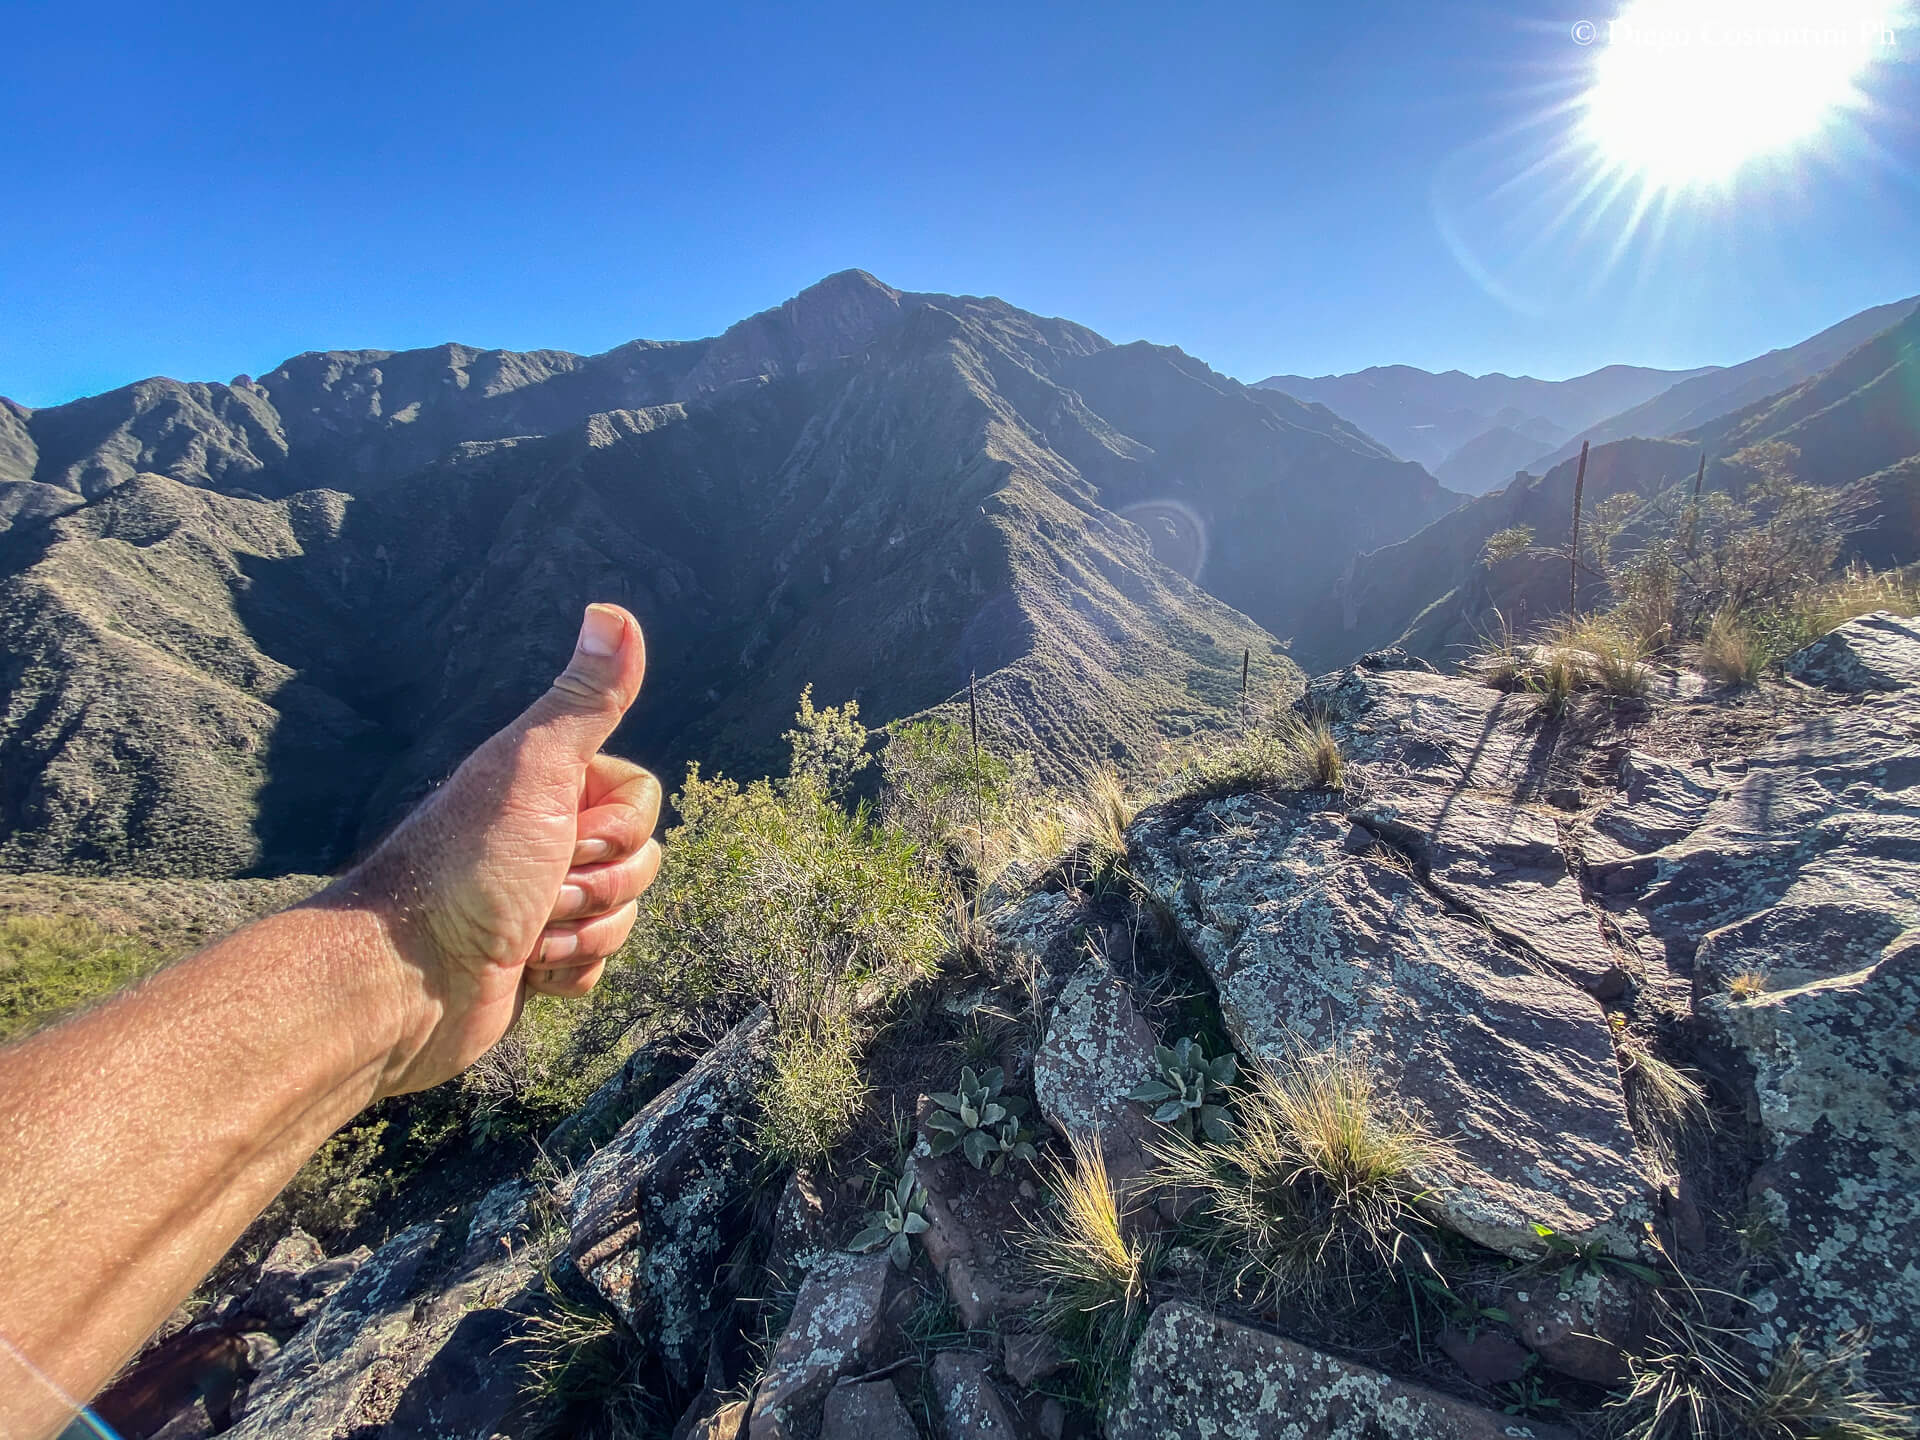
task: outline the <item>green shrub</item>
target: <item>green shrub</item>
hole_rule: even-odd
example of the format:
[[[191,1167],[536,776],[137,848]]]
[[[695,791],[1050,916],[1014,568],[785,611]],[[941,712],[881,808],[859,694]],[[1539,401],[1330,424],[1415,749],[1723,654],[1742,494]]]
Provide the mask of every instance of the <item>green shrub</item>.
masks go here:
[[[1217,1101],[1224,1099],[1226,1088],[1238,1080],[1237,1060],[1230,1052],[1209,1060],[1198,1040],[1183,1037],[1172,1046],[1155,1046],[1156,1076],[1140,1083],[1127,1097],[1150,1108],[1153,1120],[1170,1126],[1187,1139],[1194,1139],[1196,1122],[1209,1139],[1226,1142],[1233,1132],[1227,1112]]]
[[[858,703],[849,699],[843,706],[817,710],[812,703],[810,684],[803,688],[797,709],[795,727],[783,736],[791,749],[786,783],[788,790],[804,789],[837,804],[845,801],[858,774],[869,765],[871,758],[866,752],[868,733],[858,720]]]
[[[0,915],[0,1044],[16,1039],[83,1008],[158,969],[166,957],[159,949],[138,939],[113,933],[85,919],[70,916]]]
[[[1533,528],[1522,525],[1500,530],[1489,536],[1483,547],[1481,561],[1484,566],[1490,567],[1525,551],[1533,544],[1535,536]]]
[[[996,1175],[1003,1171],[1009,1159],[1037,1159],[1031,1130],[1020,1123],[1029,1108],[1025,1098],[1004,1094],[1004,1071],[995,1065],[979,1075],[970,1067],[963,1068],[957,1092],[936,1093],[930,1097],[935,1107],[927,1119],[930,1152],[938,1157],[959,1149],[975,1169],[989,1168]]]
[[[847,1137],[867,1090],[860,1065],[861,1047],[851,1018],[842,1012],[829,1011],[810,1018],[789,1016],[776,1037],[771,1078],[760,1093],[763,1108],[758,1147],[762,1154],[783,1167],[810,1164],[824,1159]]]
[[[1329,723],[1321,716],[1304,717],[1291,711],[1281,712],[1238,739],[1224,745],[1216,745],[1187,757],[1174,774],[1173,791],[1179,799],[1202,800],[1266,789],[1294,789],[1315,788],[1338,791],[1345,785],[1344,758]]]

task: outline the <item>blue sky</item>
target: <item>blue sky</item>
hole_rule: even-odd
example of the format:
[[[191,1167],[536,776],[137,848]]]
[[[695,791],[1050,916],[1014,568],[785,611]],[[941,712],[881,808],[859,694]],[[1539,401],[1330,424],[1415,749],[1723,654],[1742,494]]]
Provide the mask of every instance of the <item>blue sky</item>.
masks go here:
[[[1802,160],[1743,171],[1732,191],[1684,202],[1618,252],[1622,207],[1543,246],[1516,279],[1504,269],[1519,216],[1489,213],[1512,200],[1527,158],[1566,127],[1540,117],[1579,89],[1593,55],[1570,31],[1615,0],[1513,4],[851,5],[554,5],[24,6],[1,9],[0,125],[9,158],[0,191],[0,393],[39,406],[159,373],[199,380],[263,371],[300,350],[437,344],[600,350],[629,338],[707,335],[837,269],[860,266],[904,288],[986,293],[1089,324],[1111,337],[1177,344],[1241,379],[1399,363],[1563,377],[1616,361],[1677,366],[1736,361],[1920,288],[1920,31],[1900,34],[1902,61],[1875,70],[1876,112]]]

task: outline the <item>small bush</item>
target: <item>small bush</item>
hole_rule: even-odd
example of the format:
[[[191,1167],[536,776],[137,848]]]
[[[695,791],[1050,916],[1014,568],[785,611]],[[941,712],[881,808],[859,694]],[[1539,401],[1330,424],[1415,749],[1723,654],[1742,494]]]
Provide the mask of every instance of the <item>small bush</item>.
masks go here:
[[[847,1136],[867,1091],[860,1064],[860,1048],[851,1019],[843,1014],[830,1012],[806,1021],[791,1018],[776,1037],[772,1077],[760,1094],[763,1110],[758,1147],[761,1153],[781,1166],[797,1166],[824,1160]]]
[[[1337,791],[1345,786],[1345,762],[1337,738],[1324,717],[1305,717],[1286,711],[1234,742],[1190,755],[1175,773],[1173,788],[1179,798],[1203,800],[1266,789],[1318,788]]]
[[[868,733],[858,720],[858,702],[850,699],[842,706],[817,710],[811,700],[811,683],[802,689],[793,728],[783,735],[791,750],[785,786],[790,790],[804,789],[835,803],[844,803],[859,772],[867,767],[871,758],[866,752]]]
[[[1558,719],[1565,713],[1582,682],[1582,668],[1576,654],[1562,647],[1555,646],[1547,648],[1531,661],[1521,675],[1521,683],[1534,697],[1536,710],[1547,719]]]
[[[1758,681],[1773,657],[1766,643],[1737,613],[1723,610],[1714,617],[1701,640],[1694,647],[1691,657],[1692,666],[1705,678],[1726,687],[1750,686]]]
[[[1097,1401],[1120,1372],[1142,1324],[1155,1250],[1128,1235],[1123,1202],[1109,1174],[1099,1143],[1075,1136],[1070,1140],[1073,1164],[1054,1162],[1052,1184],[1055,1205],[1028,1232],[1026,1248],[1046,1295],[1041,1311],[1042,1323],[1061,1339],[1086,1369],[1090,1396]]]
[[[1004,1073],[998,1065],[977,1074],[970,1066],[962,1069],[958,1091],[932,1094],[933,1109],[927,1120],[930,1152],[937,1157],[958,1149],[975,1169],[987,1169],[999,1175],[1010,1159],[1037,1160],[1032,1131],[1021,1123],[1030,1106],[1025,1098],[1004,1093]]]
[[[647,1440],[663,1431],[657,1404],[643,1387],[644,1345],[610,1313],[575,1300],[549,1278],[545,1284],[545,1302],[527,1321],[521,1333],[507,1343],[520,1351],[528,1374],[523,1397],[536,1412],[533,1434],[546,1440]]]
[[[1379,1086],[1370,1068],[1356,1056],[1328,1052],[1294,1057],[1280,1067],[1255,1069],[1237,1108],[1237,1133],[1223,1145],[1203,1145],[1176,1139],[1157,1149],[1166,1181],[1196,1198],[1200,1226],[1211,1249],[1239,1265],[1238,1282],[1269,1298],[1289,1293],[1321,1294],[1352,1289],[1360,1274],[1395,1263],[1407,1238],[1425,1227],[1415,1208],[1428,1173],[1448,1154],[1448,1146]]]
[[[1535,536],[1532,527],[1521,525],[1500,530],[1489,536],[1483,547],[1481,561],[1483,566],[1490,567],[1523,552],[1533,544]]]
[[[1645,662],[1649,651],[1633,630],[1611,616],[1592,616],[1561,624],[1550,643],[1572,655],[1582,682],[1616,698],[1638,698],[1647,695],[1653,677]]]

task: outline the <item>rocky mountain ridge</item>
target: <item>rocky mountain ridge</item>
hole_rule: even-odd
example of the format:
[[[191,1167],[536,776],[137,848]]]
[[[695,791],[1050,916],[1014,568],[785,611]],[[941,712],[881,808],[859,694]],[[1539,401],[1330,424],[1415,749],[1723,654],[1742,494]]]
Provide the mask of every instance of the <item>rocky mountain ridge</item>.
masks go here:
[[[1808,1354],[1861,1355],[1849,1379],[1912,1402],[1920,1162],[1902,1102],[1914,1052],[1920,625],[1886,613],[1850,622],[1791,659],[1788,680],[1734,695],[1661,671],[1648,704],[1588,702],[1550,718],[1529,697],[1438,674],[1401,651],[1316,678],[1301,704],[1328,718],[1350,764],[1343,791],[1262,788],[1168,801],[1143,812],[1125,834],[1136,891],[1103,893],[1041,882],[998,897],[981,971],[947,976],[929,1013],[968,1021],[1035,975],[1032,1024],[997,1033],[1011,1093],[1030,1088],[1054,1137],[1152,1184],[1155,1130],[1130,1094],[1158,1063],[1153,1046],[1194,1015],[1155,997],[1190,963],[1244,1064],[1286,1065],[1303,1044],[1362,1061],[1455,1137],[1419,1181],[1447,1301],[1421,1337],[1421,1301],[1390,1285],[1357,1309],[1269,1304],[1225,1281],[1237,1257],[1199,1248],[1175,1194],[1135,1191],[1129,1226],[1162,1241],[1131,1350],[1099,1409],[1068,1405],[1076,1361],[1048,1332],[1022,1229],[1034,1223],[1030,1181],[933,1152],[924,1095],[908,1174],[924,1189],[905,1265],[841,1249],[859,1224],[861,1182],[796,1172],[771,1210],[750,1206],[753,1079],[767,1063],[768,1014],[749,1013],[665,1090],[630,1064],[589,1104],[623,1122],[610,1142],[563,1180],[508,1177],[457,1215],[425,1218],[307,1287],[279,1251],[222,1324],[257,1324],[282,1294],[328,1294],[280,1327],[232,1432],[313,1440],[532,1435],[544,1422],[523,1339],[563,1305],[617,1311],[657,1367],[656,1392],[683,1433],[719,1440],[1212,1436],[1484,1440],[1597,1433],[1607,1396],[1702,1327],[1732,1346],[1717,1364],[1759,1374]],[[794,1299],[757,1367],[727,1340],[737,1298],[785,1283]],[[1694,1117],[1653,1104],[1655,1077],[1681,1068],[1707,1086]],[[770,1280],[712,1268],[726,1254],[757,1256]],[[159,1433],[171,1440],[207,1433],[192,1410]],[[911,1073],[908,1094],[945,1078]]]
[[[214,875],[326,868],[351,853],[543,685],[587,599],[614,599],[636,610],[649,636],[651,683],[615,744],[675,775],[685,760],[760,770],[805,683],[828,699],[856,696],[876,723],[950,703],[976,672],[987,723],[1058,776],[1109,758],[1130,765],[1219,722],[1238,697],[1243,654],[1263,691],[1299,683],[1277,642],[1349,555],[1413,532],[1456,498],[1323,410],[1235,384],[1175,349],[1110,344],[1089,330],[988,299],[907,294],[846,271],[708,341],[628,344],[598,357],[469,349],[313,354],[227,386],[154,380],[67,405],[0,416],[0,682],[0,862],[15,868]]]

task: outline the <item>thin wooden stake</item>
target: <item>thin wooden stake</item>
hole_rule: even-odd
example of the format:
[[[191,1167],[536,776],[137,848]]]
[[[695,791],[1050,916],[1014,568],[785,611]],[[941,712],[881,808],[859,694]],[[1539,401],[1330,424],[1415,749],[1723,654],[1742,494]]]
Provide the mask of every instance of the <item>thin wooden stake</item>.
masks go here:
[[[1250,668],[1250,647],[1243,650],[1242,699],[1244,700],[1247,694]]]
[[[1584,478],[1587,467],[1590,442],[1583,441],[1575,487],[1572,520],[1572,532],[1570,548],[1569,605],[1569,618],[1577,616],[1577,589],[1579,532],[1583,498]]]
[[[1689,514],[1689,523],[1687,547],[1687,557],[1690,561],[1696,557],[1700,514],[1699,510],[1703,485],[1706,456],[1703,449],[1693,490]]]
[[[969,684],[969,705],[973,760],[973,775],[976,793],[976,806],[981,862],[984,866],[985,853],[984,792],[981,765],[976,685],[977,671],[970,671]]]

